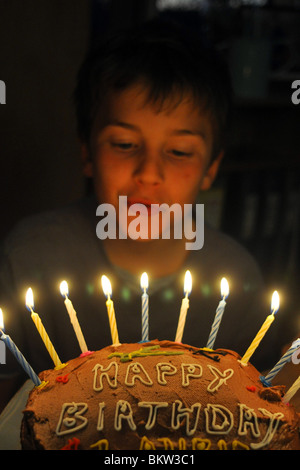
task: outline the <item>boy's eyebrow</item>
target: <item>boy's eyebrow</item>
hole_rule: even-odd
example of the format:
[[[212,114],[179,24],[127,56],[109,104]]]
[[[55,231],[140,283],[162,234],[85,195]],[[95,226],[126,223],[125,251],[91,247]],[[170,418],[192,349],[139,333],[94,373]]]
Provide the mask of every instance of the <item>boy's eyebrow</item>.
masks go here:
[[[202,131],[199,130],[195,131],[187,129],[179,129],[174,131],[173,134],[178,135],[184,135],[199,136],[203,138],[207,137],[206,136],[206,134]]]
[[[203,131],[196,131],[188,129],[179,129],[173,131],[172,134],[180,136],[183,135],[200,136],[200,137],[205,139],[206,135]],[[109,126],[119,126],[128,129],[138,131],[140,130],[139,127],[133,124],[128,123],[116,120],[112,120],[107,123],[106,127]]]
[[[118,126],[123,127],[127,129],[135,130],[139,130],[139,127],[132,124],[116,120],[112,120],[108,122],[105,127],[112,126]]]

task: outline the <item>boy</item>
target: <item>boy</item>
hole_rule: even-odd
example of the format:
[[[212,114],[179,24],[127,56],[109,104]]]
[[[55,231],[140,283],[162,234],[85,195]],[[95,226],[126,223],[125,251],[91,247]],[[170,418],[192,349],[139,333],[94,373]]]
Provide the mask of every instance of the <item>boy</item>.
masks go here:
[[[266,316],[262,297],[260,273],[251,257],[231,239],[209,228],[205,228],[204,245],[201,250],[186,250],[187,239],[174,237],[175,226],[171,220],[170,239],[162,238],[163,226],[159,225],[156,239],[125,236],[100,240],[95,233],[99,220],[95,211],[100,204],[109,204],[116,209],[116,233],[128,234],[129,227],[134,218],[129,214],[123,227],[118,211],[121,196],[127,196],[128,211],[140,203],[148,209],[143,222],[152,222],[153,216],[149,208],[154,204],[183,205],[194,203],[198,192],[209,189],[217,174],[223,154],[230,105],[227,75],[214,54],[184,30],[153,22],[137,31],[118,35],[90,53],[80,72],[75,97],[84,174],[93,181],[94,196],[62,210],[31,218],[20,225],[6,242],[1,263],[1,305],[4,312],[6,329],[37,373],[53,364],[25,308],[25,290],[32,286],[38,312],[61,360],[65,361],[81,353],[59,293],[59,282],[64,279],[68,281],[70,293],[89,350],[98,349],[112,343],[103,293],[100,284],[100,275],[105,274],[111,279],[120,342],[136,342],[141,340],[141,299],[140,276],[145,270],[149,276],[149,339],[175,339],[183,288],[183,279],[186,268],[192,272],[193,283],[189,309],[182,341],[200,347],[205,347],[220,297],[220,280],[224,276],[228,279],[231,290],[215,346],[234,349],[243,355]],[[17,379],[20,369],[14,358],[7,354],[7,364],[1,367],[2,379]],[[260,367],[272,361],[267,349],[261,348],[254,359],[259,362],[260,355],[265,361]]]

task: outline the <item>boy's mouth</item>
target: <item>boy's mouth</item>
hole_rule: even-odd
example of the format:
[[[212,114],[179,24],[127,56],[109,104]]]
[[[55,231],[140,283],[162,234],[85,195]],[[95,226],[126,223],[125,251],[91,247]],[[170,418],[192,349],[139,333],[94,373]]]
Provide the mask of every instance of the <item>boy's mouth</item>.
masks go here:
[[[145,206],[147,208],[148,214],[149,216],[151,213],[151,209],[153,214],[155,208],[151,205],[158,204],[160,203],[144,198],[128,198],[127,201],[127,205],[128,209],[134,204],[141,204]]]

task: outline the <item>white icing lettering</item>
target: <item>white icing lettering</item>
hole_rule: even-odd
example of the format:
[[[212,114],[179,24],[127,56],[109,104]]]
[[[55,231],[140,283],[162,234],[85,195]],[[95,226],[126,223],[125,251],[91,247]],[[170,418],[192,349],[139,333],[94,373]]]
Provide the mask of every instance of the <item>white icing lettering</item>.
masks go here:
[[[183,408],[181,401],[177,400],[172,404],[171,427],[175,430],[179,429],[180,425],[180,422],[185,420],[186,426],[186,433],[189,437],[194,434],[196,430],[199,418],[200,409],[202,404],[198,403],[193,404],[190,408]],[[190,426],[191,416],[194,423]]]
[[[99,391],[103,390],[103,377],[105,377],[108,383],[111,388],[116,388],[117,386],[117,382],[118,364],[115,362],[111,362],[107,368],[105,368],[100,364],[96,364],[94,368],[93,367],[94,376],[93,387],[94,391]],[[100,371],[99,373],[97,372]]]
[[[56,432],[57,436],[65,435],[66,434],[73,433],[81,429],[87,425],[88,419],[81,415],[86,412],[88,407],[86,403],[77,403],[73,402],[71,403],[65,403],[63,404],[58,424],[57,425]],[[61,429],[65,427],[67,429]],[[64,415],[67,414],[67,416]]]
[[[182,374],[182,386],[186,388],[189,384],[189,379],[192,378],[198,378],[202,376],[202,366],[198,364],[181,364]]]
[[[120,431],[124,428],[128,428],[134,431],[143,425],[146,431],[152,430],[159,420],[161,409],[165,410],[169,425],[174,431],[182,428],[186,436],[192,436],[194,440],[193,448],[201,449],[206,447],[209,443],[196,437],[195,432],[205,430],[208,435],[227,435],[233,429],[234,421],[234,414],[223,405],[209,403],[205,406],[198,402],[191,404],[176,400],[172,404],[164,401],[142,401],[133,403],[124,400],[120,400],[115,402],[114,417],[114,427],[116,431]],[[207,364],[205,368],[198,364],[181,363],[177,368],[172,362],[159,362],[148,371],[140,362],[118,363],[113,361],[107,365],[96,364],[93,369],[93,390],[100,393],[106,386],[114,390],[123,379],[123,386],[132,387],[141,385],[152,386],[154,380],[161,386],[166,386],[170,380],[180,394],[180,389],[192,386],[196,379],[201,378],[204,373],[203,384],[208,392],[215,394],[224,384],[224,388],[234,373],[232,369],[221,371],[215,365]],[[236,418],[237,436],[241,437],[249,435],[257,441],[259,437],[262,442],[253,442],[250,447],[255,450],[268,446],[277,432],[284,414],[278,412],[273,414],[263,408],[259,408],[259,412],[249,407],[245,404],[237,403]],[[73,433],[87,426],[88,418],[84,416],[88,408],[87,403],[63,403],[56,429],[56,434],[60,436]],[[104,401],[99,401],[96,427],[97,431],[104,431],[108,421],[109,411]],[[173,449],[173,443],[167,438],[162,437],[158,439],[166,449]],[[221,437],[218,445],[220,449],[225,449],[228,444]],[[232,450],[237,446],[244,447],[240,441],[232,441]],[[185,449],[186,444],[184,439],[178,443],[179,448]],[[142,445],[151,448],[150,442],[145,439]],[[264,426],[259,425],[263,415]],[[145,416],[144,421],[140,418],[141,414]],[[264,437],[260,435],[265,433]]]
[[[234,423],[233,415],[229,409],[222,405],[208,404],[204,411],[206,416],[206,432],[209,434],[228,434],[232,428]]]
[[[128,386],[134,386],[135,380],[139,380],[144,384],[149,386],[154,384],[153,383],[143,366],[140,363],[136,362],[137,363],[133,363],[128,366],[126,374],[125,383]]]
[[[267,410],[262,408],[259,408],[259,412],[260,410],[266,417],[270,418],[270,420],[268,428],[265,436],[263,440],[259,443],[251,443],[250,446],[252,449],[257,450],[269,444],[273,438],[276,432],[279,425],[281,419],[284,418],[284,414],[279,412],[273,414]]]
[[[215,367],[211,365],[207,365],[212,373],[215,377],[215,379],[211,382],[207,388],[207,391],[214,393],[216,391],[224,384],[227,384],[227,380],[232,376],[234,372],[232,369],[228,369],[223,372],[220,371]]]
[[[115,406],[114,429],[120,431],[127,426],[134,432],[137,428],[134,415],[138,408],[148,408],[148,416],[144,423],[144,427],[146,431],[153,429],[157,423],[158,416],[161,408],[168,409],[169,423],[171,429],[176,430],[182,428],[186,436],[192,436],[198,431],[205,429],[206,435],[226,435],[232,430],[234,423],[234,414],[223,405],[215,404],[207,404],[202,415],[203,423],[199,424],[201,408],[201,403],[195,403],[189,407],[184,407],[183,401],[177,400],[173,403],[153,401],[141,401],[134,407],[128,402],[124,400],[118,400]],[[84,415],[88,408],[86,403],[72,403],[63,403],[56,430],[57,436],[74,433],[82,429],[88,424],[88,420]],[[264,427],[259,427],[259,415],[245,404],[237,404],[238,416],[237,435],[241,437],[250,433],[253,438],[259,438]],[[284,414],[279,412],[273,414],[264,408],[259,408],[267,427],[266,433],[261,442],[250,443],[251,448],[255,450],[268,446],[277,432]],[[105,402],[100,402],[97,421],[97,431],[104,431],[105,415],[107,411]],[[207,444],[203,439],[195,437],[193,449],[205,449]],[[239,441],[232,441],[232,449],[249,447]],[[161,437],[160,440],[166,449],[173,449],[167,438]],[[219,448],[225,450],[228,443],[221,439],[218,444]],[[179,448],[185,449],[183,441],[179,441]],[[143,424],[139,416],[138,421],[140,427]],[[150,443],[145,442],[145,449]]]
[[[133,420],[133,412],[131,406],[127,401],[123,400],[119,400],[116,405],[115,418],[114,425],[116,430],[119,431],[122,429],[122,420],[126,420],[131,430],[136,430],[136,426]]]
[[[97,430],[100,431],[104,429],[104,412],[105,404],[106,403],[103,402],[99,403],[99,411],[97,423]]]
[[[96,364],[93,369],[94,376],[93,383],[93,387],[94,391],[102,391],[104,387],[104,378],[106,379],[107,383],[110,388],[117,388],[119,368],[117,362],[111,362],[106,368],[100,364]],[[125,380],[124,382],[126,386],[134,387],[136,381],[138,380],[145,385],[149,386],[153,385],[153,381],[145,369],[143,365],[138,362],[133,362],[126,366]],[[212,393],[216,392],[223,384],[227,385],[227,381],[232,376],[234,372],[232,369],[228,369],[223,372],[219,370],[215,366],[207,365],[214,378],[208,385],[207,390]],[[181,366],[181,386],[186,387],[192,384],[190,379],[200,378],[203,374],[203,369],[201,365],[197,364],[185,364],[184,362]],[[167,385],[166,377],[174,375],[179,371],[172,363],[162,362],[157,364],[156,365],[156,377],[158,385]]]
[[[244,404],[239,404],[240,411],[239,418],[238,435],[243,436],[243,435],[247,435],[247,428],[251,429],[252,436],[256,438],[260,436],[260,432],[258,424],[257,416],[253,409],[250,408]]]
[[[145,429],[149,430],[153,428],[156,422],[157,412],[158,408],[167,407],[169,403],[165,402],[139,402],[138,405],[140,407],[144,407],[149,408],[149,414],[147,422],[145,426]]]
[[[167,380],[166,382],[165,376],[168,375],[168,376],[176,374],[177,370],[177,369],[173,364],[167,363],[158,363],[157,365],[156,363],[157,375],[157,380],[160,385],[167,385]]]

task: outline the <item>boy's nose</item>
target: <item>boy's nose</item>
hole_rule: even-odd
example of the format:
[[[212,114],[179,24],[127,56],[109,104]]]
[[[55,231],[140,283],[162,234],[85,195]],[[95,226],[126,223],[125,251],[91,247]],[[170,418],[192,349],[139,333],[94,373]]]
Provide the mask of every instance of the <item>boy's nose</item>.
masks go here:
[[[160,156],[156,154],[148,152],[147,154],[145,151],[144,155],[140,156],[134,173],[134,176],[138,184],[149,185],[158,185],[164,180],[163,164],[162,160]]]

